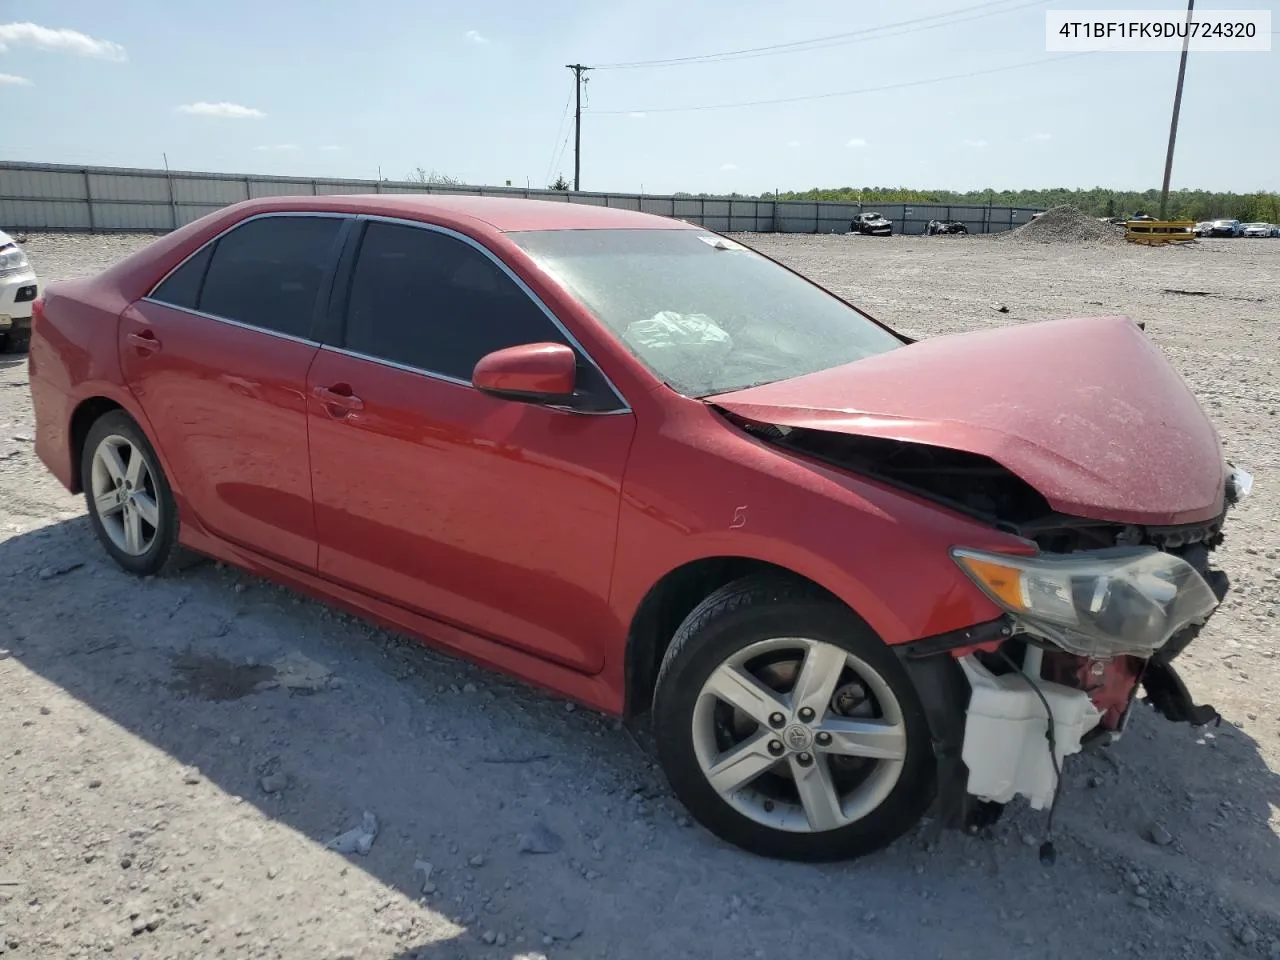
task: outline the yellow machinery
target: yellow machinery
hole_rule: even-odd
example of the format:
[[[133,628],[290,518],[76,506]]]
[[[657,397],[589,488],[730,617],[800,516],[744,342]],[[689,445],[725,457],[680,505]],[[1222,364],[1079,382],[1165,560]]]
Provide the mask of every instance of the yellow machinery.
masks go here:
[[[1159,244],[1194,241],[1196,238],[1193,232],[1194,221],[1133,220],[1126,223],[1125,239],[1132,242],[1148,244]]]

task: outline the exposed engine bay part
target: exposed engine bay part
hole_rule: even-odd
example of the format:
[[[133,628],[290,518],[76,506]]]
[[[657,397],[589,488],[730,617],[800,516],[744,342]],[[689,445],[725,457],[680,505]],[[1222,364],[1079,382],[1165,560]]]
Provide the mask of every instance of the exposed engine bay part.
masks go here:
[[[961,756],[968,770],[968,792],[982,800],[1006,803],[1019,794],[1027,798],[1033,809],[1046,809],[1054,799],[1058,783],[1057,769],[1065,757],[1079,752],[1085,735],[1098,725],[1103,715],[1086,692],[1020,673],[994,674],[971,655],[958,660],[971,686]],[[1047,747],[1046,701],[1053,718],[1053,752]]]
[[[1143,673],[1144,663],[1138,657],[1122,656],[1108,660],[1084,658],[1060,651],[1044,651],[1041,674],[1045,680],[1081,690],[1087,694],[1093,704],[1101,713],[1097,730],[1119,732],[1129,710],[1135,690]]]

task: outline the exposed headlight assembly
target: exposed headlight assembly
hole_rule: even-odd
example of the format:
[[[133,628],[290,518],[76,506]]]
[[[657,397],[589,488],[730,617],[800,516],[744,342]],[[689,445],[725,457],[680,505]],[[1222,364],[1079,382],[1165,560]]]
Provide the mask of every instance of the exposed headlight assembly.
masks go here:
[[[1150,547],[1121,547],[1073,554],[1017,556],[956,548],[951,553],[961,568],[993,601],[1013,615],[1021,630],[1047,640],[1072,653],[1091,658],[1108,658],[1121,655],[1148,657],[1176,633],[1190,624],[1204,621],[1219,602],[1202,576],[1182,558]]]

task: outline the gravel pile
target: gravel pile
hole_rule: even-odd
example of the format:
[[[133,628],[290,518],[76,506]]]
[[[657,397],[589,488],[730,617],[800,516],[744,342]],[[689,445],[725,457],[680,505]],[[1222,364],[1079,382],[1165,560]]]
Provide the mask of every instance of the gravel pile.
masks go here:
[[[1009,232],[994,235],[995,238],[1009,242],[1048,244],[1058,243],[1084,245],[1105,244],[1123,244],[1123,227],[1102,222],[1071,205],[1062,205],[1048,210],[1041,216]]]

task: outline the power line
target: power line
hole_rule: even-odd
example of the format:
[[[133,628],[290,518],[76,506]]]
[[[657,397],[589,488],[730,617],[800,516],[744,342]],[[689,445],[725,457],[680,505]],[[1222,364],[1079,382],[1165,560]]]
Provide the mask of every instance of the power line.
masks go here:
[[[677,107],[635,108],[624,110],[590,111],[594,115],[615,115],[639,113],[649,114],[700,111],[791,103],[841,97],[906,88],[951,81],[1040,65],[1089,55],[1095,51],[1084,51],[968,72],[843,91],[750,101]]]
[[[698,63],[729,62],[736,60],[820,49],[852,43],[885,38],[876,35],[903,27],[916,27],[885,35],[897,36],[1003,14],[1028,7],[1044,5],[1049,0],[1037,0],[995,10],[989,8],[1007,5],[1011,0],[991,0],[976,5],[932,15],[836,34],[796,41],[714,53],[681,57],[595,65],[594,70],[627,69],[686,65]],[[988,11],[968,17],[950,20],[943,19],[980,10]]]
[[[574,85],[570,84],[565,103],[553,142],[553,149],[546,173],[544,177],[544,182],[549,182],[550,174],[558,159],[557,146],[561,141],[561,133],[564,129],[565,123],[569,114],[569,109],[574,93]],[[559,153],[563,152],[562,146]]]
[[[558,172],[560,163],[567,148],[569,140],[572,134],[572,128],[565,129],[565,134],[558,151],[553,162],[553,166]]]

